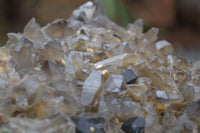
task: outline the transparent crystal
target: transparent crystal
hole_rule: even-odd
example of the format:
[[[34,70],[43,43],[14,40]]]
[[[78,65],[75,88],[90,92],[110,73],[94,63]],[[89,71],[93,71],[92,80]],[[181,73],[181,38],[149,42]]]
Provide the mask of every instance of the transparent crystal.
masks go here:
[[[52,41],[48,42],[45,46],[45,55],[47,60],[55,61],[58,60],[58,61],[62,59],[63,59],[64,55],[64,51],[60,43],[61,42],[55,41]]]
[[[0,123],[1,127],[0,132],[8,130],[12,132],[26,133],[27,132],[34,133],[42,132],[47,133],[60,132],[76,133],[78,129],[90,132],[122,133],[128,131],[123,128],[127,126],[134,132],[143,132],[143,127],[145,133],[159,133],[163,132],[170,133],[197,133],[200,128],[199,112],[200,84],[200,74],[199,61],[192,63],[181,57],[175,57],[172,45],[168,42],[164,40],[157,41],[158,37],[158,28],[152,28],[143,33],[144,26],[142,19],[136,20],[133,24],[129,24],[126,29],[118,25],[107,18],[100,0],[94,0],[94,2],[88,2],[73,12],[69,19],[58,19],[42,27],[38,24],[34,18],[29,21],[22,33],[9,33],[7,42],[5,46],[0,48]],[[141,120],[140,125],[138,126],[137,120]]]
[[[100,92],[101,82],[102,82],[101,79],[102,81],[101,76],[102,75],[101,72],[103,71],[98,70],[96,71],[92,71],[85,81],[84,80],[83,88],[80,99],[81,103],[83,106],[87,106],[91,104],[93,101],[95,97],[96,93],[98,93],[99,90]]]
[[[55,81],[61,80],[63,77],[63,73],[62,73],[60,68],[58,67],[60,66],[58,66],[52,62],[50,61],[46,61],[42,67],[42,68],[45,72],[50,80]]]
[[[136,34],[139,35],[143,33],[143,26],[144,28],[143,23],[144,23],[142,19],[140,19],[136,20],[133,24],[128,24],[127,29]]]
[[[125,84],[124,81],[123,76],[121,75],[110,75],[108,79],[106,81],[104,87],[106,93],[113,94],[121,95],[125,93],[126,89],[127,89]]]
[[[43,34],[42,34],[40,25],[36,22],[35,18],[32,18],[27,24],[24,29],[23,34],[24,36],[34,41],[44,41],[44,39]]]
[[[51,132],[70,133],[75,133],[75,126],[72,121],[68,118],[66,118],[62,116],[57,116],[51,119],[37,120],[28,119],[24,119],[14,118],[10,120],[9,125],[10,126],[12,130],[23,133],[28,132],[33,133],[38,132],[53,133]]]
[[[128,54],[126,53],[124,54],[115,56],[102,61],[98,62],[95,64],[94,65],[95,68],[98,69],[102,67],[109,66],[107,65],[119,66],[123,66],[123,60],[126,56],[127,57]]]
[[[67,34],[67,28],[68,30],[67,25],[67,21],[62,19],[57,19],[51,23],[46,25],[46,26],[42,28],[42,32],[46,34],[45,37],[48,38],[50,39],[48,40],[53,39],[60,38],[64,37],[65,34]]]
[[[127,120],[129,118],[139,116],[143,116],[143,112],[142,112],[140,103],[135,102],[128,98],[119,98],[112,96],[106,96],[105,100],[108,108],[111,114],[116,115],[120,117],[120,119]]]
[[[164,91],[156,91],[156,95],[158,99],[159,98],[167,100],[169,99],[167,93]]]
[[[12,59],[14,62],[16,66],[16,70],[28,69],[28,70],[34,67],[36,63],[35,62],[35,55],[34,51],[33,44],[31,41],[24,37],[22,37],[18,42],[15,47],[13,53]]]

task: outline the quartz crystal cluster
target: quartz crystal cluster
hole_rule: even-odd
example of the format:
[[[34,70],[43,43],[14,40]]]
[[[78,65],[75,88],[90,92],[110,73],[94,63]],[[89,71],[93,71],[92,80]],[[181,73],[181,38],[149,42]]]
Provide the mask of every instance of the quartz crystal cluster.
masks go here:
[[[38,24],[34,18],[30,20],[24,29],[23,33],[9,33],[7,44],[0,48],[0,133],[6,132],[13,133],[122,133],[198,133],[200,129],[200,69],[198,65],[194,65],[183,58],[174,56],[173,46],[165,40],[157,41],[158,28],[150,28],[147,32],[143,33],[143,21],[140,19],[129,25],[125,28],[119,26],[106,17],[100,1],[96,0],[93,2],[88,2],[74,11],[68,20],[62,19],[58,19],[42,27]]]

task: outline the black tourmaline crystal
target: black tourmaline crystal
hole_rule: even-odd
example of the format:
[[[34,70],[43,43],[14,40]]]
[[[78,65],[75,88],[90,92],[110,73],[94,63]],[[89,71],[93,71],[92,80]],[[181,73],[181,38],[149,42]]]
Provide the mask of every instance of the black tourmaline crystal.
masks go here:
[[[136,74],[131,70],[128,70],[122,73],[122,74],[127,84],[134,84],[137,78]]]
[[[129,119],[123,123],[122,128],[122,130],[126,133],[143,133],[144,131],[145,123],[145,119],[141,117],[137,117],[139,118],[135,118]]]
[[[100,117],[98,118],[94,118],[78,117],[71,117],[72,121],[76,124],[76,133],[105,133],[104,128],[104,120],[105,122],[104,118]]]

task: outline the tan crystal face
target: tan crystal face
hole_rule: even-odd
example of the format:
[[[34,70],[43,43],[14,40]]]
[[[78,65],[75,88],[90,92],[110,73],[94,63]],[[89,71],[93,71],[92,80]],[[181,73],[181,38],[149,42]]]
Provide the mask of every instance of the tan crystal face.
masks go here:
[[[0,122],[1,126],[0,131],[6,130],[21,133],[25,132],[62,133],[88,132],[93,133],[127,133],[134,132],[157,133],[165,132],[178,133],[197,133],[200,128],[200,68],[181,57],[175,57],[173,48],[171,44],[165,40],[157,41],[158,28],[152,28],[143,34],[143,21],[140,19],[129,25],[125,28],[121,27],[108,19],[105,15],[99,0],[95,0],[95,2],[88,2],[73,12],[71,17],[67,20],[59,19],[42,27],[38,24],[34,18],[29,21],[22,33],[8,33],[9,39],[5,47],[0,48]]]

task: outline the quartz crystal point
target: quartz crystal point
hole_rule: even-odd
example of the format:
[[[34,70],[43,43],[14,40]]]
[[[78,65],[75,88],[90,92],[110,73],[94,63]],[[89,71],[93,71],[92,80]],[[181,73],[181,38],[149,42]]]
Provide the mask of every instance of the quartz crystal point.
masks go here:
[[[126,53],[124,54],[115,56],[102,61],[98,62],[95,64],[94,65],[95,68],[98,69],[109,65],[118,66],[123,66],[123,61],[125,58],[126,57],[129,55]]]
[[[176,57],[171,43],[164,40],[157,41],[158,37],[158,28],[151,28],[144,33],[144,27],[143,22],[140,18],[132,24],[128,24],[126,29],[116,24],[107,18],[101,2],[101,0],[95,0],[84,4],[74,11],[69,19],[57,19],[45,26],[41,26],[36,22],[35,18],[31,19],[25,27],[23,33],[8,33],[8,40],[5,46],[0,48],[0,132],[33,133],[95,133],[139,133],[143,132],[148,133],[198,133],[200,128],[200,108],[199,104],[200,92],[200,72],[199,61],[192,63],[181,57]]]
[[[12,59],[14,62],[16,66],[16,70],[29,69],[33,68],[35,65],[35,55],[34,51],[33,44],[31,41],[24,37],[22,37],[18,42],[15,47],[13,53]]]
[[[164,56],[173,55],[174,54],[174,50],[170,43],[164,40],[160,41],[159,41],[155,44],[156,46],[156,48],[158,51],[159,52],[158,55],[162,56],[166,57]]]
[[[48,42],[45,46],[45,53],[46,51],[45,56],[46,54],[46,59],[49,60],[54,61],[63,59],[64,55],[64,51],[60,43],[61,42],[55,41],[52,41]]]
[[[60,69],[57,65],[50,61],[46,61],[43,66],[42,68],[48,76],[48,78],[52,80],[53,81],[57,81],[62,79],[62,73]]]
[[[98,70],[95,70],[91,72],[91,73],[84,82],[82,91],[80,99],[81,103],[83,106],[87,106],[91,104],[93,101],[95,97],[95,96],[100,90],[102,80],[101,77],[102,77],[101,75],[102,71]]]
[[[144,38],[150,42],[153,42],[157,40],[158,36],[157,37],[159,30],[160,29],[155,28],[151,28],[151,29],[147,31],[144,35]]]
[[[139,19],[135,21],[134,24],[128,24],[127,29],[131,31],[132,32],[137,35],[141,35],[143,32],[143,26],[144,28],[143,24],[143,20],[141,19]]]
[[[67,22],[66,20],[58,19],[56,20],[50,24],[49,24],[46,26],[42,28],[42,30],[46,35],[47,38],[56,39],[56,38],[60,38],[64,37],[64,35],[68,33],[66,33],[67,29]]]
[[[71,18],[80,20],[86,23],[90,22],[92,20],[94,13],[96,7],[95,7],[93,3],[89,1],[90,2],[88,2],[83,5],[79,7],[79,9],[73,11],[72,16]]]
[[[124,93],[125,93],[126,88],[127,89],[125,84],[124,81],[124,80],[122,75],[110,75],[110,76],[105,83],[104,87],[105,91],[106,92],[108,93],[122,95]]]
[[[23,35],[28,38],[34,41],[44,41],[44,39],[43,34],[42,34],[40,25],[36,22],[35,18],[32,18],[25,27],[24,30]]]

